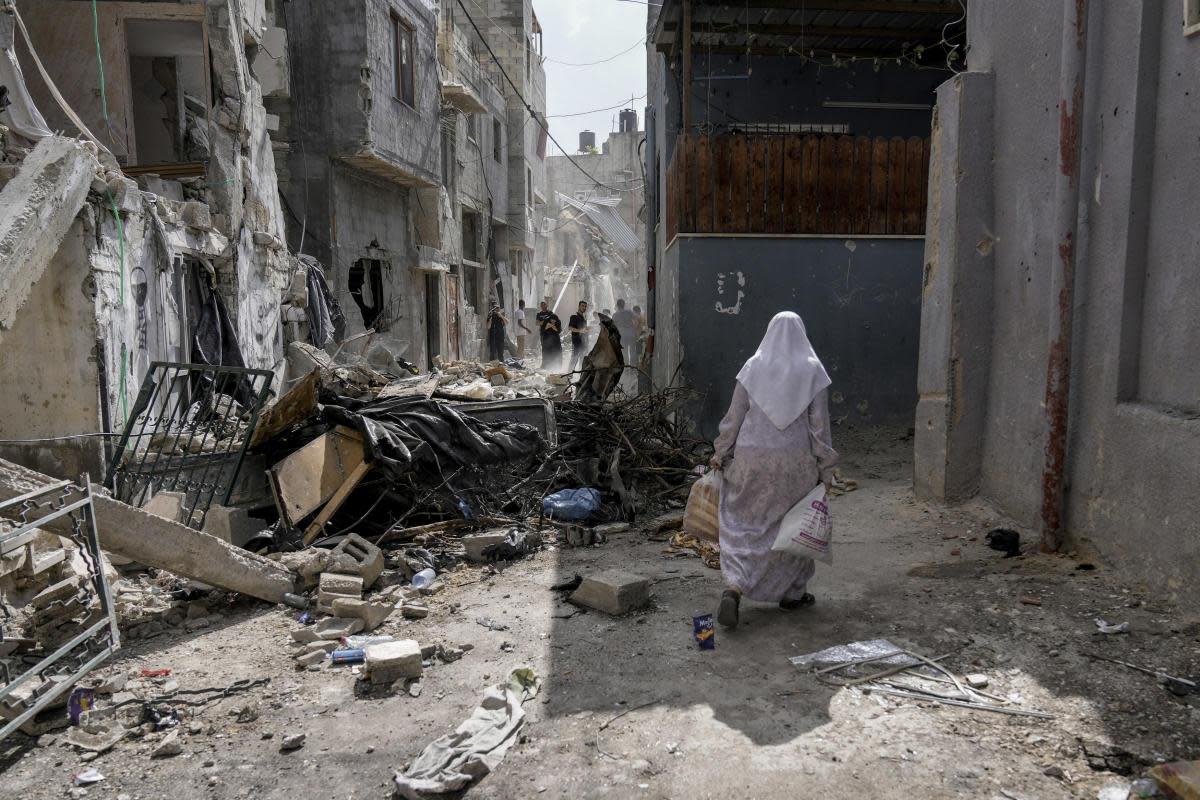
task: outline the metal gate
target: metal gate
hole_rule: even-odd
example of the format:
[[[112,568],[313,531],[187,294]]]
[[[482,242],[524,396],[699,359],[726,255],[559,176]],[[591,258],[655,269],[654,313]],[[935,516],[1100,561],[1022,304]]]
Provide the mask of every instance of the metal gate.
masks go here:
[[[0,657],[0,703],[8,720],[0,730],[0,740],[49,706],[77,681],[113,653],[120,645],[117,619],[104,573],[100,547],[94,520],[89,478],[84,475],[79,486],[69,481],[59,482],[0,503],[0,556],[32,545],[41,528],[48,528],[73,541],[83,555],[89,572],[87,579],[74,595],[55,600],[54,604],[77,604],[82,619],[68,621],[75,634],[31,667],[14,676],[14,666],[27,664],[29,646],[38,647],[37,643],[17,641],[15,650],[0,649],[5,655]],[[17,639],[9,629],[10,618],[0,623],[0,643]]]
[[[229,503],[247,447],[252,438],[261,411],[269,395],[273,371],[247,368],[161,362],[151,363],[121,439],[110,464],[105,483],[117,499],[139,507],[160,491],[181,492],[184,497],[177,521],[201,530],[212,502]]]

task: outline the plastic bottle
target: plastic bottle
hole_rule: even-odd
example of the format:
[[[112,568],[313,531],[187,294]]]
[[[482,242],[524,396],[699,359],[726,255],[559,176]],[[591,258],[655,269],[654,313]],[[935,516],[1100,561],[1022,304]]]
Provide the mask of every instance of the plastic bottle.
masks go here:
[[[431,568],[427,568],[415,574],[412,579],[412,587],[418,590],[424,589],[430,585],[436,577],[436,572]]]

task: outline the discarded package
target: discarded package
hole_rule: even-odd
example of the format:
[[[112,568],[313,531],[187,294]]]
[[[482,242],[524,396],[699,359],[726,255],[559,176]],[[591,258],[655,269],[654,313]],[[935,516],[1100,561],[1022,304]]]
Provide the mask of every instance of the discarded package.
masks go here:
[[[1100,618],[1096,618],[1094,622],[1100,634],[1116,634],[1129,633],[1130,627],[1128,622],[1124,622],[1117,624],[1111,624]]]
[[[1200,800],[1200,760],[1162,764],[1150,770],[1150,776],[1154,778],[1160,786],[1170,791],[1172,795],[1180,800]]]
[[[711,613],[693,617],[693,636],[698,645],[700,650],[715,650],[715,630],[713,622],[713,615]]]
[[[803,669],[820,669],[843,664],[870,662],[878,666],[892,667],[899,666],[916,666],[920,661],[906,654],[902,648],[887,640],[879,640],[860,641],[836,646],[812,653],[793,657],[789,659],[792,664]]]
[[[78,687],[71,692],[68,702],[68,715],[72,726],[79,725],[81,715],[91,711],[95,706],[95,690],[90,688]]]
[[[831,541],[832,525],[824,483],[819,483],[785,515],[780,525],[780,531],[771,550],[814,559],[826,563],[832,563]]]
[[[683,521],[683,531],[699,540],[714,543],[719,542],[719,511],[722,474],[719,470],[711,470],[692,485],[685,510]]]
[[[580,489],[565,489],[543,498],[543,511],[547,517],[553,520],[574,521],[581,521],[587,519],[599,509],[601,504],[600,493],[595,489],[584,488]]]
[[[532,670],[526,667],[513,670],[506,683],[486,689],[483,700],[470,717],[453,732],[430,743],[405,770],[395,775],[396,793],[407,800],[421,800],[467,789],[497,768],[510,747],[515,743],[525,715],[521,704],[537,695],[541,683]]]

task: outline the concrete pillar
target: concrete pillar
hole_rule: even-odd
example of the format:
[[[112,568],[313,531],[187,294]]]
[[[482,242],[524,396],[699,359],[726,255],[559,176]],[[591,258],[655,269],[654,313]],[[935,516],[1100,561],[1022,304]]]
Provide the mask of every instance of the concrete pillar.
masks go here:
[[[990,368],[993,271],[993,115],[994,86],[992,73],[964,72],[938,86],[932,138],[918,373],[918,402],[915,427],[914,488],[919,498],[941,501],[965,499],[976,492],[980,478]]]

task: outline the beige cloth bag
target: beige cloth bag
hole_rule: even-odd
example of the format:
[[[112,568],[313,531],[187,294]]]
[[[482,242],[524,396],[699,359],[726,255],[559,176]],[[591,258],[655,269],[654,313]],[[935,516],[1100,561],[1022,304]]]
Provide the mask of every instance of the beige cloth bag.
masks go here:
[[[722,475],[719,470],[711,470],[693,484],[686,506],[683,523],[683,532],[714,544],[719,544],[719,510]]]

